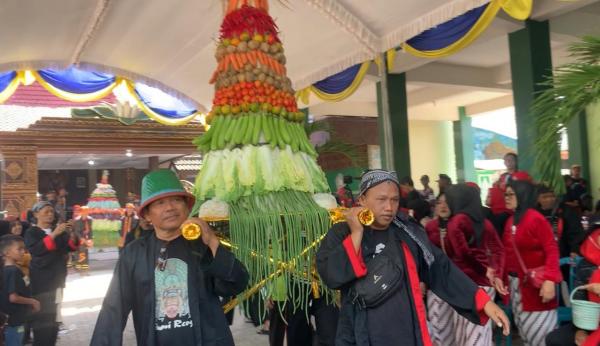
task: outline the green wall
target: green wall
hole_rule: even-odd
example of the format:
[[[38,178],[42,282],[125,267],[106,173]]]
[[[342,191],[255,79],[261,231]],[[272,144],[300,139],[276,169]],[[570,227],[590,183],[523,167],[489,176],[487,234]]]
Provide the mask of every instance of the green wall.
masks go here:
[[[591,189],[595,201],[600,200],[600,120],[600,101],[587,108],[587,120],[586,118],[587,126],[588,145],[589,167],[590,176],[586,177],[591,185]]]
[[[441,172],[447,174],[453,179],[453,183],[457,181],[456,161],[455,157],[453,125],[453,121],[442,121],[410,120],[409,125],[410,137],[411,175],[417,189],[422,189],[419,179],[424,174],[429,175],[431,183],[430,186],[437,191],[437,185],[435,182]]]

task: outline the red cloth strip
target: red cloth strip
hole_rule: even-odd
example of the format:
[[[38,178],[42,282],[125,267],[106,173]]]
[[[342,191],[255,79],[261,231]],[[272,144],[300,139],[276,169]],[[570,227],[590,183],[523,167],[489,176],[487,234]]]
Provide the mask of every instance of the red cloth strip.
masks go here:
[[[480,325],[484,325],[488,322],[489,318],[483,311],[486,304],[491,300],[490,298],[485,291],[481,288],[479,288],[476,293],[475,298],[475,302],[476,310],[479,314],[480,320]]]
[[[600,329],[599,329],[595,331],[589,336],[585,339],[583,346],[595,346],[600,345]]]
[[[432,343],[428,331],[426,320],[426,309],[422,297],[422,293],[420,289],[420,282],[416,265],[411,252],[407,245],[404,242],[402,245],[406,260],[407,267],[410,287],[413,299],[415,303],[417,316],[424,346],[432,346]]]
[[[47,235],[43,240],[44,243],[48,251],[52,251],[56,250],[56,244],[54,240],[51,236]]]
[[[352,240],[351,235],[348,235],[344,241],[343,240],[343,245],[346,251],[348,257],[350,261],[354,272],[357,278],[364,277],[367,273],[367,268],[362,257],[362,250],[359,248],[358,254],[355,250]]]

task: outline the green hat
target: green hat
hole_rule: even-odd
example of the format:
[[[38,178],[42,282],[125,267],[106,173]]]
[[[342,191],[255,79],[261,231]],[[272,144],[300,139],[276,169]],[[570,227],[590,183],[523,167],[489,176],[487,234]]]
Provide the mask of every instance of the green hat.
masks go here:
[[[166,169],[160,169],[151,172],[143,177],[141,191],[141,203],[138,214],[143,217],[146,209],[150,204],[162,198],[174,196],[181,196],[186,198],[190,211],[194,204],[195,200],[194,196],[186,191],[183,187],[180,181],[173,171]]]

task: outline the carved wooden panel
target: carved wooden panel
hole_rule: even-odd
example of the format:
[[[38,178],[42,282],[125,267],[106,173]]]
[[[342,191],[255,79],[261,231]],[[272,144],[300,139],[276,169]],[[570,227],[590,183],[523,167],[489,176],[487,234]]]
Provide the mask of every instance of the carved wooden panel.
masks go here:
[[[37,154],[36,147],[26,146],[0,146],[0,153],[3,159],[0,169],[0,181],[2,194],[0,204],[0,209],[9,211],[9,215],[18,216],[22,212],[32,207],[36,200],[36,195],[38,188]]]
[[[36,191],[26,191],[8,192],[3,190],[2,196],[1,205],[0,209],[8,211],[7,215],[12,216],[20,216],[22,212],[29,209],[36,203],[37,199],[36,195]]]

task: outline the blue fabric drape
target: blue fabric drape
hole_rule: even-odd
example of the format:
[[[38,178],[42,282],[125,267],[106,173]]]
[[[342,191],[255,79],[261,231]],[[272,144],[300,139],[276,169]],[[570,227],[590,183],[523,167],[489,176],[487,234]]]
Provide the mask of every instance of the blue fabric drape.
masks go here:
[[[9,71],[11,72],[6,72],[0,73],[0,92],[6,89],[17,75],[17,72],[13,71]]]
[[[103,73],[86,71],[74,67],[70,67],[64,70],[44,69],[37,71],[40,76],[49,84],[58,89],[64,91],[77,94],[86,94],[96,92],[105,89],[115,82],[115,76]]]
[[[323,92],[330,94],[337,94],[343,91],[349,87],[352,83],[356,77],[362,65],[363,64],[357,64],[346,69],[338,73],[324,79],[313,84],[313,86]]]
[[[140,100],[149,108],[156,113],[162,116],[175,119],[179,118],[183,118],[195,113],[196,111],[195,107],[156,88],[138,82],[135,85],[135,91]]]
[[[471,10],[451,20],[437,26],[433,28],[429,29],[407,41],[408,44],[417,50],[428,51],[436,50],[444,48],[452,44],[460,39],[469,31],[482,15],[488,5],[487,4]]]

